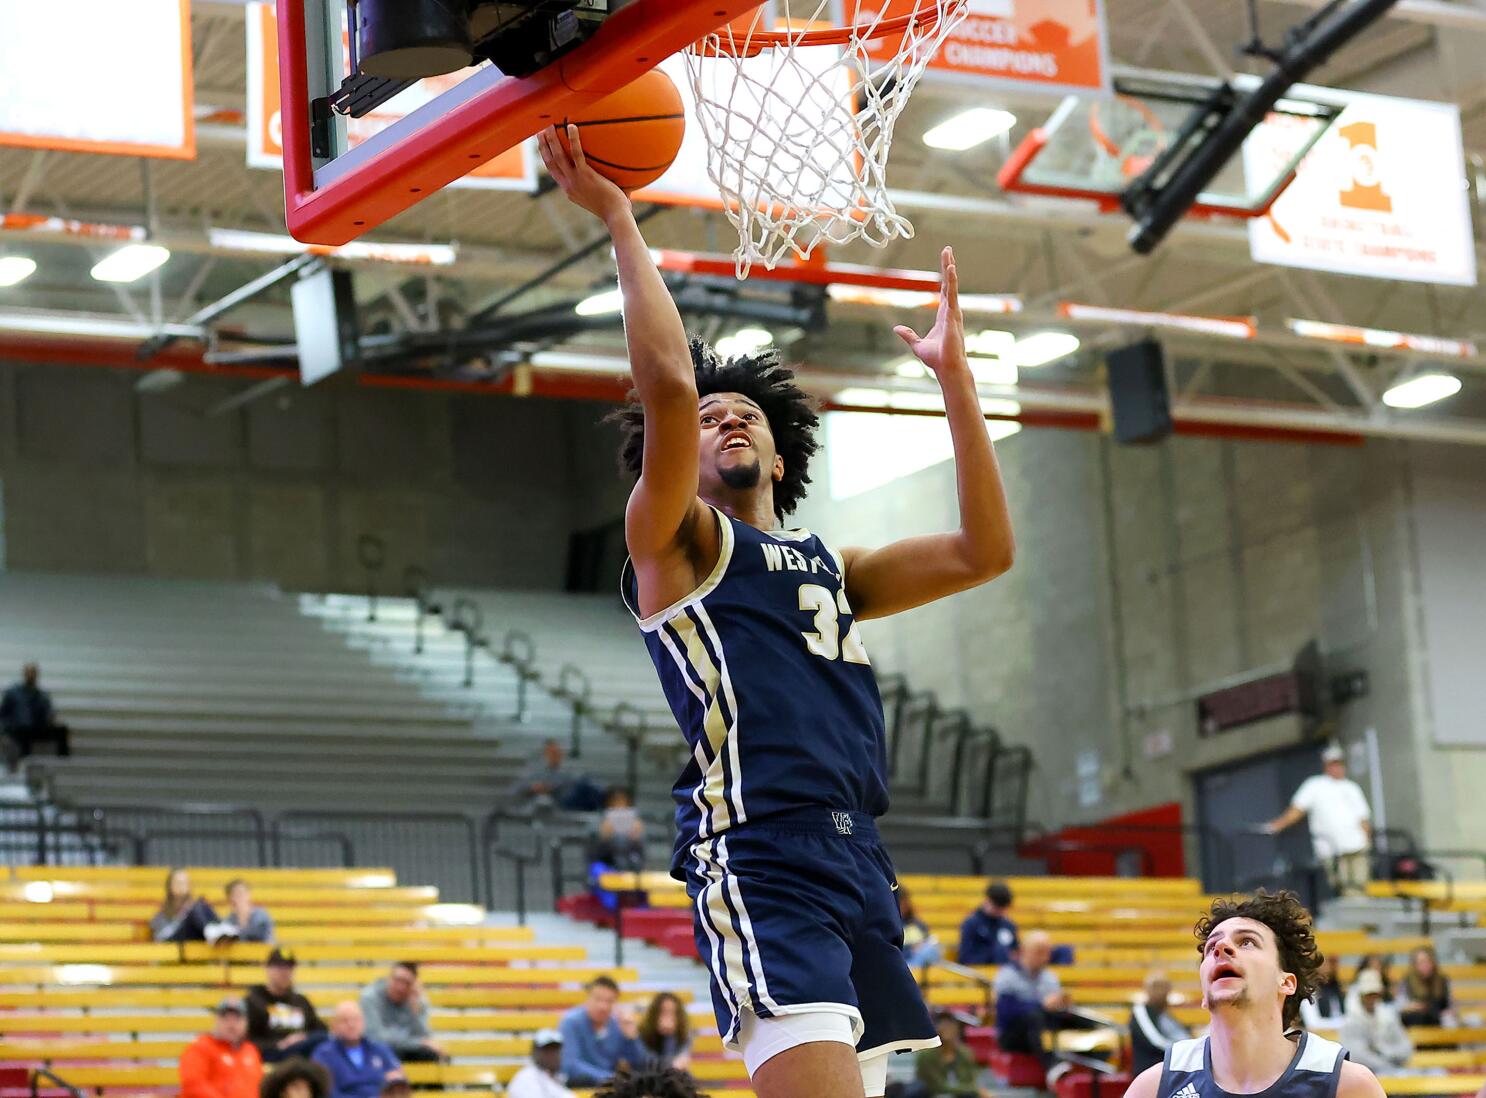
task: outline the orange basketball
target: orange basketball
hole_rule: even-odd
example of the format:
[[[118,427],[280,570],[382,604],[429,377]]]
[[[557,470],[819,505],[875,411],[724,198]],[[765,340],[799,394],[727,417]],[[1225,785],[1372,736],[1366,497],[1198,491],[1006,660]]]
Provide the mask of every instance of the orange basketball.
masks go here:
[[[653,70],[565,120],[558,130],[566,146],[566,126],[573,123],[580,128],[582,145],[587,161],[600,173],[628,191],[654,183],[671,165],[680,151],[685,128],[684,104],[678,88],[664,72]]]

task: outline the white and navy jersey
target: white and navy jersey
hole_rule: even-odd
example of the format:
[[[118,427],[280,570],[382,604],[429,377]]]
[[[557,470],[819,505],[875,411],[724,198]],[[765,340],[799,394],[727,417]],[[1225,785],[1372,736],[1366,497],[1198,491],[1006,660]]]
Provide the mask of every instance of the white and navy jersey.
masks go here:
[[[1294,1056],[1286,1071],[1266,1090],[1243,1098],[1335,1098],[1346,1053],[1342,1045],[1304,1032],[1299,1038]],[[1232,1098],[1214,1081],[1208,1037],[1175,1042],[1166,1052],[1157,1098]]]
[[[625,601],[637,618],[670,706],[692,753],[674,788],[678,831],[673,876],[687,848],[736,826],[807,807],[882,815],[888,808],[884,715],[876,680],[846,596],[842,558],[807,530],[762,531],[717,511],[721,550],[715,569],[692,594],[653,616],[640,617],[634,569],[626,562],[622,583]]]

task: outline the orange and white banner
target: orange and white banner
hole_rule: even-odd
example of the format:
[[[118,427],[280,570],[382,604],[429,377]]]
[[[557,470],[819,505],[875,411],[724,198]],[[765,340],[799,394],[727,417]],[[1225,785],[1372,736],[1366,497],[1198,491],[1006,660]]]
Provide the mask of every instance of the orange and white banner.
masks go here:
[[[1067,319],[1156,328],[1164,328],[1246,340],[1255,338],[1257,334],[1257,320],[1251,316],[1218,316],[1160,312],[1115,308],[1063,301],[1058,308],[1059,315]]]
[[[195,154],[189,0],[44,0],[0,0],[0,146],[192,160]]]
[[[969,16],[951,33],[928,67],[925,78],[985,87],[1017,87],[1057,93],[1105,94],[1109,91],[1110,70],[1103,0],[968,0]],[[844,0],[846,17],[856,20],[880,10],[884,0]],[[925,6],[925,0],[886,0],[887,17],[906,15]],[[891,35],[877,43],[873,58],[887,58],[902,39]]]
[[[1465,358],[1476,357],[1479,347],[1472,341],[1406,333],[1293,318],[1287,321],[1287,326],[1293,333],[1304,337],[1354,345],[1415,351],[1426,355]]]
[[[250,167],[281,169],[283,160],[277,19],[273,3],[253,2],[245,5],[247,24],[247,161]],[[360,119],[346,118],[348,144],[353,148],[464,80],[474,70],[465,70],[445,76],[423,80]],[[484,163],[450,186],[535,191],[537,184],[534,145],[529,141]]]
[[[1278,198],[1268,216],[1250,222],[1251,255],[1259,262],[1387,279],[1474,286],[1477,275],[1459,112],[1457,105],[1321,89],[1313,89],[1346,104],[1341,115],[1301,165],[1292,184]],[[1244,145],[1244,165],[1251,178],[1272,174],[1299,151],[1303,128],[1271,117]]]

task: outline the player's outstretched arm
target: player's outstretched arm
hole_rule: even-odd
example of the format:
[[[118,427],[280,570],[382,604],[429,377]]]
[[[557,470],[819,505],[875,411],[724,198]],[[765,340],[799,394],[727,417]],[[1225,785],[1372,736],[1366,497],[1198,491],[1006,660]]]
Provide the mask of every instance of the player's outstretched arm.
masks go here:
[[[1380,1082],[1370,1069],[1346,1060],[1343,1064],[1335,1098],[1386,1098],[1386,1093]]]
[[[942,390],[955,456],[961,528],[953,532],[908,538],[875,550],[851,549],[843,551],[848,596],[857,619],[887,616],[962,591],[993,579],[1009,569],[1014,555],[1014,537],[998,463],[989,437],[964,346],[963,317],[959,306],[957,269],[951,248],[945,248],[941,256],[943,292],[935,325],[925,337],[902,325],[894,330],[935,375]]]
[[[538,143],[546,170],[571,201],[603,221],[613,241],[623,301],[623,315],[631,374],[646,416],[642,471],[627,508],[626,539],[640,582],[642,603],[666,605],[690,590],[689,576],[662,576],[657,584],[655,570],[690,572],[691,540],[707,541],[706,532],[697,530],[712,514],[698,500],[698,409],[694,370],[684,324],[637,225],[628,195],[585,162],[578,127],[568,126],[569,152],[553,128],[541,133]],[[711,529],[710,544],[716,545],[716,529]]]

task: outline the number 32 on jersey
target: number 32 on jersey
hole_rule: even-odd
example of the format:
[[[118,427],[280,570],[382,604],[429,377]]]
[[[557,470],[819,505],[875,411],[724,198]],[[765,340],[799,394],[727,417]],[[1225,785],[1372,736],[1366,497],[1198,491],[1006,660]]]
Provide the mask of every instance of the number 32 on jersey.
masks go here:
[[[845,636],[841,636],[841,618],[850,616],[851,612],[844,587],[835,593],[818,584],[803,584],[799,590],[799,609],[814,614],[814,630],[802,633],[809,652],[828,660],[840,659],[848,663],[869,665],[870,661],[860,637],[858,625],[853,621]]]

